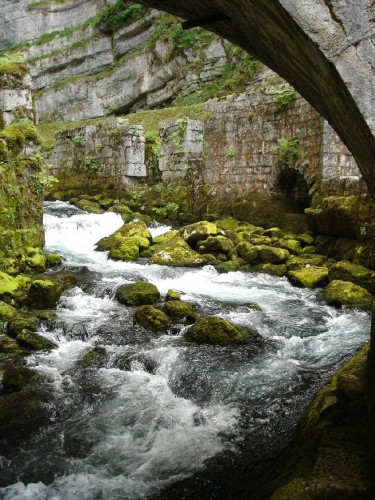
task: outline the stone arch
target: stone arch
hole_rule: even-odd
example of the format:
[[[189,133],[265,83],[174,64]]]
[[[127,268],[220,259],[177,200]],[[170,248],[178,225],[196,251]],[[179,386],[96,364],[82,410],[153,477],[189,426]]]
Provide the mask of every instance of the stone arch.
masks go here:
[[[280,170],[273,185],[272,190],[273,196],[277,199],[287,202],[291,211],[303,214],[305,209],[311,206],[312,199],[310,195],[310,191],[308,183],[300,171],[292,166],[286,166]]]

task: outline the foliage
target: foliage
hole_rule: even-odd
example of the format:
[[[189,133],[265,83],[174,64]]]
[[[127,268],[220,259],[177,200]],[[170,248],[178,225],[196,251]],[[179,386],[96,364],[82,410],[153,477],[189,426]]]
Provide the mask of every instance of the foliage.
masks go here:
[[[302,148],[300,144],[300,140],[296,138],[289,139],[283,138],[278,139],[278,158],[281,163],[287,166],[292,160],[303,156],[303,152]]]
[[[13,53],[3,54],[0,58],[0,75],[12,75],[18,78],[22,79],[28,70],[28,67],[26,63],[23,55],[17,52]]]
[[[128,23],[128,22],[138,18],[146,12],[146,8],[143,6],[130,1],[122,0],[118,0],[115,4],[109,6],[103,10],[98,19],[97,24],[102,31],[106,33],[113,33],[120,28]]]
[[[14,153],[19,153],[23,148],[27,142],[32,142],[36,144],[40,144],[40,138],[37,132],[35,127],[31,121],[27,120],[20,120],[9,125],[3,129],[0,133],[0,138],[5,140],[9,149]]]
[[[285,109],[291,105],[297,98],[297,93],[295,89],[289,85],[285,86],[284,86],[280,89],[278,91],[274,99],[274,103],[276,107],[276,111],[279,112],[283,111]]]
[[[79,146],[83,146],[85,141],[85,138],[83,134],[78,134],[73,137],[73,142]]]
[[[88,172],[96,172],[98,168],[98,158],[95,156],[91,155],[87,155],[85,159],[85,170]]]
[[[226,153],[226,157],[229,159],[234,157],[235,155],[234,151],[230,149],[230,151],[229,149]]]
[[[150,131],[145,132],[145,138],[146,148],[150,149],[152,154],[156,156],[158,159],[160,156],[161,145],[160,142],[160,136],[158,131],[154,130]]]
[[[169,197],[172,197],[177,187],[178,186],[174,183],[171,183],[167,185],[167,192]]]
[[[38,0],[40,1],[35,1],[28,4],[26,8],[26,10],[34,10],[40,7],[46,6],[47,5],[51,3],[63,4],[67,0]]]
[[[155,208],[155,207],[152,209],[155,214],[159,216],[161,216],[165,218],[171,213],[176,213],[180,210],[180,205],[176,203],[172,202],[171,202],[166,205],[166,206]]]

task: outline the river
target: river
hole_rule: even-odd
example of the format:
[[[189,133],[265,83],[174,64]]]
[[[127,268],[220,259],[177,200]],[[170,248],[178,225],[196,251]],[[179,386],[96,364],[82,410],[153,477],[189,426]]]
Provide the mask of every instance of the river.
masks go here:
[[[42,374],[40,383],[51,395],[52,415],[49,421],[30,442],[23,443],[12,457],[0,457],[0,497],[6,499],[138,499],[148,497],[173,498],[173,484],[180,484],[178,498],[224,498],[225,482],[265,467],[289,440],[298,419],[314,393],[342,363],[361,348],[369,340],[370,322],[368,313],[343,309],[338,310],[318,302],[314,291],[292,287],[286,279],[256,273],[234,272],[219,274],[211,265],[198,269],[161,267],[144,262],[128,263],[107,260],[106,253],[94,251],[94,243],[123,225],[120,216],[111,212],[102,215],[88,214],[64,202],[46,202],[45,210],[46,251],[60,253],[64,258],[64,269],[76,274],[79,285],[64,292],[56,310],[56,319],[49,328],[43,327],[41,333],[58,344],[58,348],[48,352],[37,352],[28,357],[27,364]],[[133,309],[117,302],[114,293],[119,284],[145,280],[155,284],[164,296],[169,288],[178,291],[184,301],[192,302],[200,313],[218,315],[234,323],[257,328],[263,340],[255,345],[228,347],[189,344],[183,340],[184,326],[176,326],[166,335],[150,338],[143,329],[133,323]],[[84,365],[79,361],[93,347],[101,347],[102,361],[96,368]],[[156,226],[150,230],[156,236],[169,228]],[[259,304],[261,310],[254,309],[253,303]]]

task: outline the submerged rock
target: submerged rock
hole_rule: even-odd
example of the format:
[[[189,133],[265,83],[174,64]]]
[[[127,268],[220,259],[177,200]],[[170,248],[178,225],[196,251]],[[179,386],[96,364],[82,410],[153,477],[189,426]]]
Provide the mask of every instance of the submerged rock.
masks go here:
[[[345,306],[354,309],[371,310],[373,299],[372,295],[365,289],[352,283],[339,280],[335,280],[330,282],[326,288],[319,293],[318,298],[325,301],[330,305],[337,307]]]
[[[218,344],[234,344],[245,343],[260,336],[255,329],[248,329],[233,324],[219,317],[213,316],[206,316],[208,317],[201,318],[191,327],[185,332],[185,339],[191,341],[199,343]]]
[[[3,374],[2,381],[2,385],[4,390],[10,392],[18,391],[27,385],[32,378],[36,376],[36,372],[26,367],[20,366],[10,366],[5,369]]]
[[[122,285],[117,289],[116,293],[116,297],[118,301],[126,305],[148,305],[155,304],[160,298],[160,293],[156,286],[150,283],[142,282],[138,282],[136,283],[126,284]]]
[[[81,359],[79,362],[80,365],[84,367],[100,366],[103,362],[106,355],[106,351],[105,347],[97,346],[92,349],[91,349],[87,352],[85,354]]]
[[[156,332],[161,332],[166,331],[171,321],[168,315],[162,310],[151,305],[143,305],[135,311],[135,319],[140,325],[149,330]],[[174,301],[170,302],[173,303]]]

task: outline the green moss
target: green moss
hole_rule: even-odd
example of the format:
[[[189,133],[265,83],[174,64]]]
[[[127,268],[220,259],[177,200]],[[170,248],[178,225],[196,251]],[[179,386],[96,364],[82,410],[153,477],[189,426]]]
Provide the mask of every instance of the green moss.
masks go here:
[[[210,236],[215,236],[218,232],[217,228],[215,224],[207,221],[199,221],[199,222],[185,226],[180,230],[180,234],[189,245],[194,248],[196,244],[200,241],[205,240]]]
[[[279,264],[283,264],[289,259],[290,255],[288,251],[282,248],[276,248],[265,245],[261,245],[257,247],[258,253],[257,258],[260,262],[264,263]]]
[[[0,133],[0,139],[4,139],[6,143],[9,150],[15,154],[19,154],[26,144],[31,142],[35,144],[40,144],[40,138],[35,127],[31,121],[25,120],[20,120],[9,125],[4,128]]]
[[[28,329],[24,329],[17,335],[16,339],[19,344],[24,347],[31,350],[50,350],[56,347],[56,345],[41,335]]]
[[[375,272],[368,269],[362,266],[353,263],[348,261],[340,261],[333,265],[330,270],[329,275],[330,280],[336,280],[349,281],[366,289],[371,293],[375,293]]]
[[[2,301],[0,301],[0,322],[4,322],[7,321],[16,315],[17,311],[15,308],[8,304]]]
[[[31,2],[26,6],[26,10],[31,11],[31,10],[35,10],[41,7],[47,6],[51,4],[62,4],[66,2],[66,0],[38,0],[36,1]]]
[[[73,203],[79,208],[89,213],[100,214],[104,213],[104,211],[100,204],[94,201],[92,201],[84,199],[75,199],[75,198],[70,200],[71,203]]]
[[[150,283],[142,282],[135,283],[121,285],[116,292],[116,296],[117,300],[122,303],[128,305],[150,305],[156,303],[160,298],[160,293],[156,286]]]
[[[26,301],[26,305],[31,308],[36,309],[42,309],[49,308],[55,306],[60,298],[62,291],[62,285],[58,281],[40,280],[35,280],[31,284]]]
[[[33,314],[25,313],[26,314],[19,313],[14,317],[10,320],[7,326],[7,333],[10,337],[15,338],[22,332],[22,330],[26,329],[30,331],[36,331],[41,323],[41,319],[37,315]]]
[[[161,332],[166,331],[170,323],[170,319],[168,315],[163,311],[151,305],[143,305],[135,311],[135,318],[138,323],[145,328],[152,331],[157,332]]]
[[[112,33],[126,25],[145,14],[149,9],[134,2],[123,0],[117,0],[114,4],[107,7],[101,12],[98,18],[97,24],[104,33]]]
[[[217,252],[225,254],[229,259],[234,259],[237,255],[234,243],[228,238],[220,235],[218,236],[210,236],[206,239],[197,243],[196,247],[197,251],[202,254],[209,253],[215,253]]]
[[[4,390],[8,392],[18,391],[22,389],[34,378],[35,378],[36,372],[26,367],[21,366],[21,367],[11,366],[6,368],[3,374],[2,381],[2,385]]]
[[[129,261],[134,261],[138,260],[139,256],[140,244],[139,238],[135,237],[122,237],[120,236],[111,248],[109,252],[108,257],[114,260]]]
[[[285,276],[287,272],[287,268],[285,264],[275,264],[268,263],[264,264],[258,264],[254,266],[251,270],[254,272],[258,272],[267,274],[275,276],[281,277]]]
[[[99,366],[103,361],[106,355],[106,349],[103,347],[97,346],[92,349],[85,353],[85,354],[81,359],[79,363],[82,366],[86,367]]]
[[[169,289],[171,290],[168,290],[165,298],[165,302],[170,301],[176,300],[180,300],[180,296],[176,291]]]
[[[324,267],[309,266],[298,270],[291,271],[288,273],[288,277],[291,283],[296,286],[310,288],[314,288],[326,286],[328,282],[328,269]]]
[[[276,108],[276,111],[279,112],[283,111],[288,108],[291,104],[295,102],[297,98],[297,94],[296,90],[292,87],[287,84],[279,88],[274,99],[274,103]]]
[[[191,305],[180,300],[169,300],[164,303],[163,310],[171,319],[186,319],[191,322],[193,322],[196,320],[197,316],[193,309]]]
[[[338,307],[345,306],[349,308],[356,309],[371,310],[373,299],[372,295],[365,289],[352,283],[339,280],[335,280],[330,282],[328,286],[320,293],[318,297],[331,305]]]
[[[47,268],[50,268],[60,266],[62,263],[62,257],[58,254],[52,253],[50,254],[46,254],[45,256],[46,260],[46,264]]]
[[[206,259],[197,252],[191,249],[191,248],[181,236],[177,235],[170,239],[165,239],[165,243],[159,243],[155,248],[153,254],[149,260],[149,264],[156,264],[177,267],[198,267],[203,265],[206,263]]]
[[[232,344],[245,343],[252,339],[259,337],[259,335],[255,330],[247,329],[234,325],[227,321],[221,318],[213,316],[208,316],[199,320],[185,332],[185,339],[191,341],[199,343],[218,344],[226,345],[227,344]]]

